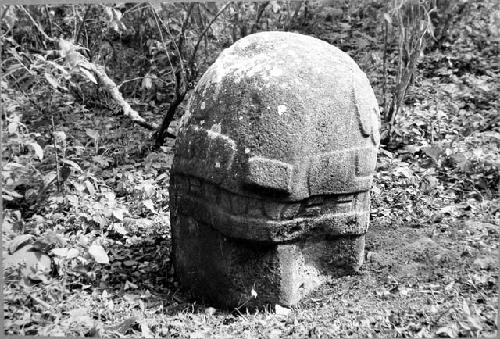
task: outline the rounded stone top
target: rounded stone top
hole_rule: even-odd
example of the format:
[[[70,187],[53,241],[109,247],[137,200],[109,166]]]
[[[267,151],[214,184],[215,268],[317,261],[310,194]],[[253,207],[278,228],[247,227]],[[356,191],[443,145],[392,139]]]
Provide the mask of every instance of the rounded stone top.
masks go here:
[[[183,174],[192,175],[219,185],[234,193],[253,194],[261,188],[293,200],[303,199],[315,195],[341,194],[369,190],[376,161],[376,154],[379,142],[379,114],[377,101],[367,77],[347,54],[326,42],[305,35],[283,32],[264,32],[246,36],[221,53],[217,60],[204,74],[193,91],[180,124],[173,170]]]

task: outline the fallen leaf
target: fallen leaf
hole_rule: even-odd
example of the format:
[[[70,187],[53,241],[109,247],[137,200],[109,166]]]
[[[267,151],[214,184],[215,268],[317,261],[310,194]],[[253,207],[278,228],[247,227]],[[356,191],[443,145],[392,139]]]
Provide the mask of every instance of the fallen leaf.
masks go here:
[[[66,258],[68,259],[72,259],[78,257],[79,253],[80,253],[78,249],[75,248],[71,248],[71,250],[70,248],[66,254]]]
[[[115,204],[116,196],[116,194],[112,191],[106,191],[102,193],[106,200],[108,200],[109,203],[113,205]]]
[[[112,299],[110,299],[106,301],[106,308],[107,306],[110,310],[114,310],[114,303]]]
[[[113,223],[110,228],[119,234],[124,235],[128,234],[128,232],[121,224],[117,223]]]
[[[134,305],[137,303],[137,295],[129,294],[125,294],[123,297],[123,299],[129,303],[129,304]]]
[[[209,316],[211,316],[215,314],[216,313],[216,309],[212,307],[209,307],[205,309],[205,314]]]
[[[462,307],[464,312],[467,316],[470,316],[471,312],[466,300],[464,298]]]
[[[99,134],[98,131],[91,129],[86,129],[85,131],[88,136],[93,139],[97,139],[99,138]]]
[[[94,242],[89,248],[88,251],[90,255],[94,258],[97,263],[105,264],[109,264],[109,258],[104,249],[102,246]]]
[[[13,254],[15,252],[20,248],[33,240],[34,236],[30,234],[24,234],[16,237],[12,240],[10,241],[9,248],[9,254]]]
[[[85,179],[84,183],[88,191],[91,196],[94,196],[96,192],[94,187],[90,181],[86,180]]]
[[[50,74],[46,72],[45,71],[44,76],[47,81],[53,88],[57,90],[59,86],[59,84],[57,80]]]
[[[132,283],[131,282],[127,280],[124,287],[124,290],[132,289],[136,289],[139,287],[136,284]]]
[[[37,251],[36,247],[32,245],[27,245],[16,251],[13,255],[7,255],[4,259],[3,264],[5,269],[9,267],[15,267],[21,264],[27,264],[21,271],[23,276],[26,277],[38,268],[47,270],[51,268],[51,261],[49,257],[45,254],[41,252]]]
[[[57,142],[64,142],[67,138],[67,137],[64,131],[54,131],[52,134],[56,141]]]
[[[74,162],[70,160],[66,159],[62,159],[61,161],[66,164],[67,164],[75,169],[80,172],[83,172],[80,166]]]
[[[51,230],[48,230],[39,238],[34,242],[34,246],[40,250],[41,251],[48,253],[52,248],[61,247],[65,247],[66,243],[65,239],[59,234]]]
[[[14,191],[11,191],[4,189],[2,191],[2,198],[8,201],[12,201],[15,198],[19,199],[24,197],[18,193]]]
[[[33,149],[35,153],[39,160],[42,160],[43,158],[44,152],[42,148],[38,143],[34,142],[31,142],[27,144],[30,145]]]
[[[155,213],[154,205],[151,199],[147,199],[142,202],[144,206],[148,209],[153,213]]]
[[[135,317],[131,317],[126,319],[119,324],[113,327],[110,328],[113,329],[113,330],[123,334],[129,330],[137,321],[137,318]]]
[[[40,283],[40,282],[44,283],[48,283],[48,280],[44,272],[40,272],[34,273],[35,272],[30,272],[27,277],[31,282],[36,283]]]
[[[57,256],[66,257],[68,252],[68,249],[66,248],[55,248],[51,250],[51,253]]]
[[[480,322],[480,318],[479,320],[478,317],[474,316],[467,316],[467,320],[470,325],[471,329],[473,330],[477,330],[481,331],[483,328]]]
[[[128,267],[134,266],[139,264],[138,263],[138,262],[134,260],[127,260],[123,262],[124,265]]]
[[[277,304],[275,306],[275,313],[278,315],[284,316],[288,316],[289,315],[291,310],[289,308],[283,307]]]
[[[458,336],[458,331],[454,328],[450,326],[442,326],[444,327],[440,327],[436,332],[436,335],[443,337],[453,338]]]
[[[122,209],[114,209],[112,213],[114,217],[120,221],[123,221],[124,210]]]
[[[153,338],[155,337],[153,333],[152,333],[146,320],[142,319],[144,320],[141,320],[139,324],[140,324],[141,332],[143,338]]]
[[[492,269],[497,265],[497,260],[492,256],[483,256],[474,260],[473,265],[483,270]]]
[[[70,322],[76,322],[85,326],[86,327],[92,328],[94,325],[94,321],[90,316],[87,309],[83,308],[77,308],[79,309],[74,309],[69,311],[70,317]]]
[[[207,338],[207,333],[204,331],[196,331],[192,333],[190,333],[189,338],[192,339],[200,339]]]

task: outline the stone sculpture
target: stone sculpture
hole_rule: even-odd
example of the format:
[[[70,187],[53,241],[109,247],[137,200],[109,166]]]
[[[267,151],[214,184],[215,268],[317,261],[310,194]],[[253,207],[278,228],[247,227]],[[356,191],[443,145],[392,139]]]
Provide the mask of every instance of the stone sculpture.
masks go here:
[[[379,142],[379,116],[377,100],[366,76],[347,54],[321,40],[299,34],[280,32],[264,32],[247,36],[225,50],[201,78],[190,98],[179,128],[170,180],[172,251],[176,274],[181,284],[206,301],[227,307],[256,306],[267,304],[294,305],[304,296],[330,277],[347,274],[358,269],[363,264],[364,240],[369,223],[370,191]]]

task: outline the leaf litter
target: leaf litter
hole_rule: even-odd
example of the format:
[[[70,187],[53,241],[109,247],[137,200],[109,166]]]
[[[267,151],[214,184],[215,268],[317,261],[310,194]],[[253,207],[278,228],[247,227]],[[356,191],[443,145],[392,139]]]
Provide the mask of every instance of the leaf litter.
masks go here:
[[[16,210],[6,210],[3,221],[5,278],[4,282],[5,326],[7,334],[56,336],[152,337],[322,337],[425,337],[492,336],[496,333],[498,312],[498,253],[500,202],[492,192],[499,158],[498,129],[486,129],[493,118],[494,100],[487,92],[499,92],[488,77],[462,73],[461,61],[451,57],[451,66],[442,65],[435,53],[423,58],[422,72],[444,74],[447,82],[420,74],[416,106],[409,105],[400,118],[399,143],[406,146],[396,150],[381,149],[373,195],[371,225],[367,235],[366,262],[359,275],[332,280],[293,309],[279,305],[256,311],[242,309],[237,313],[194,302],[178,288],[169,256],[168,171],[173,143],[169,140],[165,152],[149,152],[146,157],[139,150],[150,136],[132,124],[122,126],[106,112],[80,120],[88,111],[73,104],[62,125],[69,126],[72,120],[80,123],[66,130],[64,139],[71,157],[62,161],[72,170],[66,179],[66,194],[52,193],[51,199],[35,213],[25,215]],[[458,39],[453,49],[466,61],[473,57],[485,61],[488,57],[479,53],[472,55],[467,41]],[[54,154],[31,144],[34,160],[47,164]],[[54,172],[48,171],[40,179],[44,187],[57,180]],[[430,126],[440,141],[432,143],[421,132]],[[323,31],[325,40],[337,43],[330,29]],[[8,199],[21,199],[24,195],[13,190]],[[18,128],[19,121],[7,126],[11,133]],[[108,153],[96,155],[100,147],[108,147]],[[49,83],[56,88],[57,79],[48,78]],[[373,86],[380,87],[375,76]],[[80,146],[91,140],[89,147]]]

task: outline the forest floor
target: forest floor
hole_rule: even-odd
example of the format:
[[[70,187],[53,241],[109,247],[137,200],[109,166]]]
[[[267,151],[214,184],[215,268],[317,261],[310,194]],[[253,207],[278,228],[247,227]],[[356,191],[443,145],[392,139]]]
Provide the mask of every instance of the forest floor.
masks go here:
[[[498,46],[470,33],[482,28],[473,26],[466,37],[459,34],[454,42],[424,55],[404,109],[398,119],[395,143],[380,150],[375,184],[373,189],[371,222],[366,241],[366,261],[359,275],[332,279],[293,309],[275,308],[251,312],[244,310],[221,310],[189,300],[175,281],[170,261],[168,187],[173,141],[169,139],[159,152],[148,151],[150,133],[106,111],[90,111],[78,106],[62,107],[50,122],[24,111],[23,121],[48,141],[53,128],[64,134],[64,161],[61,189],[27,207],[5,209],[3,222],[4,306],[6,334],[55,336],[160,337],[204,338],[209,337],[273,338],[282,337],[492,337],[498,334],[498,243],[500,236],[500,205],[498,181],[500,130],[498,115],[500,92]],[[354,49],[347,50],[367,73],[377,94],[381,94],[380,46],[366,45],[362,51]],[[325,25],[313,35],[336,44],[335,27]],[[481,20],[476,17],[461,23],[456,32]],[[47,151],[41,165],[53,163],[55,154]],[[21,257],[29,267],[15,268]]]

